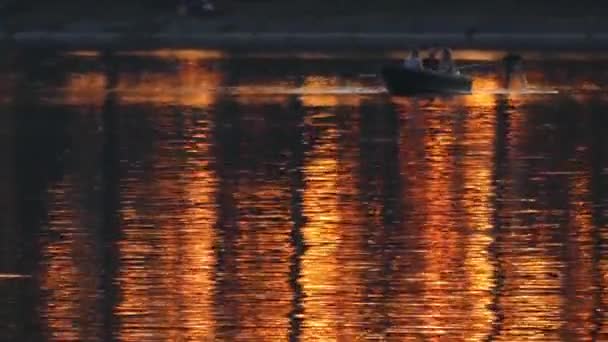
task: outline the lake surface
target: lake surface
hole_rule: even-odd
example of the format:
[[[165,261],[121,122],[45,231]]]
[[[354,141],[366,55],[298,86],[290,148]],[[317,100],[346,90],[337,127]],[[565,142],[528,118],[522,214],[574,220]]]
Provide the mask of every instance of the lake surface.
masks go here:
[[[498,72],[490,67],[475,72],[474,94],[464,96],[401,98],[388,96],[376,74],[379,66],[399,54],[372,55],[274,54],[232,54],[220,51],[113,51],[9,51],[1,61],[0,95],[0,340],[14,341],[465,341],[608,341],[608,59],[594,59],[576,54],[549,58],[536,53],[527,60],[528,81],[540,90],[533,94],[502,92]],[[459,62],[491,65],[501,52],[458,51]]]

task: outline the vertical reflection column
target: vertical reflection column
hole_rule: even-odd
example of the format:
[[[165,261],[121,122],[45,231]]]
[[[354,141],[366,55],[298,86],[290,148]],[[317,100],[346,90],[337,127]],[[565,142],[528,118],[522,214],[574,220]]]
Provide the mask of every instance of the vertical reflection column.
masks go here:
[[[515,110],[509,112],[508,148],[506,158],[507,167],[504,177],[498,216],[502,225],[496,236],[497,262],[503,273],[497,276],[502,285],[495,293],[497,297],[495,307],[501,316],[500,330],[495,333],[496,339],[502,341],[525,340],[559,340],[562,324],[560,311],[563,306],[561,276],[563,266],[561,258],[560,221],[564,212],[562,208],[562,197],[551,191],[560,189],[548,181],[548,177],[554,170],[555,165],[551,154],[547,154],[547,149],[552,145],[547,141],[549,136],[535,130],[546,126],[534,120],[543,120],[542,116],[529,115],[524,103],[512,98]]]
[[[504,318],[504,313],[500,304],[502,292],[504,285],[504,277],[503,258],[501,253],[502,239],[505,222],[503,218],[506,195],[506,190],[508,186],[506,178],[508,174],[509,162],[508,157],[511,147],[511,113],[509,110],[511,103],[507,96],[498,95],[496,101],[494,150],[493,173],[493,188],[494,192],[493,201],[493,211],[491,219],[493,227],[491,231],[493,240],[488,249],[489,256],[494,265],[493,276],[493,284],[491,290],[491,302],[488,307],[493,313],[492,328],[487,337],[488,340],[494,340],[502,333]]]
[[[305,319],[303,323],[302,336],[303,341],[314,339],[325,339],[336,340],[338,335],[337,320],[334,305],[335,296],[339,281],[339,266],[335,260],[340,242],[339,225],[339,214],[337,186],[339,176],[338,171],[337,142],[339,134],[334,122],[328,122],[324,125],[316,125],[325,118],[335,120],[335,116],[326,112],[322,112],[315,115],[309,115],[309,120],[315,129],[315,140],[307,153],[305,165],[303,169],[305,184],[303,191],[303,213],[306,218],[306,223],[303,229],[303,234],[308,248],[302,260],[302,285],[305,293],[304,304]],[[316,106],[336,106],[334,97],[308,96],[302,99],[305,105]]]
[[[467,98],[467,111],[464,123],[463,140],[459,142],[462,164],[457,166],[463,173],[462,191],[463,223],[465,234],[464,269],[466,276],[465,312],[468,312],[468,320],[463,323],[463,331],[464,339],[470,341],[479,341],[490,335],[495,315],[491,310],[491,293],[495,282],[494,271],[489,252],[492,241],[492,231],[495,189],[493,185],[493,164],[496,160],[495,140],[496,136],[496,119],[503,113],[495,113],[495,98],[482,95],[472,95]]]
[[[273,341],[284,341],[288,339],[289,325],[288,317],[291,306],[291,291],[288,280],[289,266],[287,262],[292,251],[289,242],[290,219],[289,212],[289,185],[283,181],[260,180],[263,176],[258,174],[256,180],[241,178],[236,195],[240,233],[237,242],[239,256],[237,263],[238,292],[230,298],[238,304],[238,333],[235,340],[242,341],[258,340]]]
[[[459,214],[454,202],[458,193],[453,191],[453,183],[457,176],[455,164],[456,152],[455,115],[446,113],[445,104],[439,103],[440,107],[429,113],[425,113],[425,134],[423,140],[425,151],[426,166],[418,186],[424,187],[419,209],[423,216],[421,237],[425,247],[425,253],[421,256],[424,261],[424,269],[421,275],[423,282],[422,297],[424,301],[423,307],[427,313],[422,315],[424,324],[422,334],[428,338],[441,336],[450,339],[458,338],[462,333],[463,317],[462,313],[465,285],[463,251],[467,246],[462,244],[463,230],[456,220]]]
[[[131,113],[131,123],[139,127],[138,141],[130,141],[131,155],[127,161],[129,165],[124,180],[121,184],[121,222],[122,234],[119,244],[121,266],[118,275],[121,300],[114,311],[120,321],[119,338],[125,341],[138,341],[142,339],[163,340],[200,340],[213,339],[216,334],[213,307],[215,253],[214,255],[216,211],[215,198],[217,183],[211,160],[211,127],[209,115],[193,109],[180,107],[178,113],[162,111],[152,118]],[[138,159],[133,156],[138,154],[136,148],[154,148]],[[148,125],[163,133],[158,136],[149,136]],[[124,139],[130,130],[126,123],[121,129]]]
[[[399,336],[399,329],[396,325],[403,309],[394,302],[400,286],[397,264],[403,250],[401,225],[402,207],[400,169],[399,142],[398,136],[400,127],[398,114],[389,106],[384,106],[371,102],[364,102],[361,108],[358,174],[360,174],[357,186],[358,201],[363,218],[356,231],[353,227],[347,230],[359,232],[356,240],[360,246],[358,253],[362,267],[358,271],[362,287],[357,310],[362,313],[359,322],[360,330],[356,337],[362,339],[384,339]],[[346,264],[354,261],[345,260]]]
[[[240,163],[240,153],[239,149],[241,138],[241,130],[237,104],[229,98],[221,98],[216,108],[217,114],[214,121],[214,144],[215,168],[217,176],[217,191],[216,195],[217,209],[216,259],[215,270],[216,290],[213,298],[214,308],[214,318],[217,323],[216,332],[218,338],[226,340],[234,340],[238,333],[238,322],[239,309],[238,304],[233,297],[233,291],[238,291],[239,287],[237,272],[237,265],[238,251],[236,243],[239,233],[236,198],[238,167]]]
[[[217,118],[218,163],[220,207],[218,237],[217,290],[215,298],[218,336],[223,339],[243,341],[257,340],[282,341],[288,339],[297,339],[301,326],[296,312],[301,309],[301,294],[299,287],[300,265],[299,260],[303,252],[302,239],[299,235],[302,225],[300,192],[302,165],[301,116],[299,108],[291,103],[286,112],[283,103],[253,103],[239,98],[239,104],[229,98],[221,103],[221,110]]]
[[[330,127],[324,132],[310,152],[310,156],[304,168],[304,173],[306,181],[303,198],[303,211],[307,221],[303,230],[305,239],[308,249],[302,260],[302,282],[305,294],[304,303],[305,317],[302,340],[310,340],[316,337],[327,339],[337,339],[337,323],[333,303],[339,282],[338,265],[335,258],[340,241],[339,230],[338,204],[336,191],[337,185],[337,164],[335,140],[339,134],[334,127]]]
[[[78,189],[73,182],[73,176],[49,189],[49,233],[42,243],[43,247],[41,251],[46,261],[42,265],[41,272],[45,306],[41,309],[46,325],[46,338],[53,341],[76,341],[83,340],[92,341],[101,340],[101,313],[99,309],[99,302],[104,299],[98,295],[98,281],[100,266],[94,239],[88,232],[93,228],[82,213],[82,209],[77,206],[79,196]]]
[[[292,254],[289,259],[289,282],[292,293],[292,306],[289,315],[289,341],[294,342],[299,341],[301,334],[304,308],[303,304],[304,294],[301,282],[302,268],[302,258],[306,248],[302,230],[305,223],[305,218],[303,214],[303,200],[302,191],[304,188],[304,177],[303,170],[305,153],[304,121],[305,113],[299,100],[296,98],[288,101],[288,110],[294,116],[297,123],[293,137],[291,141],[291,149],[293,153],[288,164],[289,185],[291,197],[290,206],[290,210],[292,225],[290,236],[290,240],[292,248]]]
[[[391,334],[397,342],[402,339],[411,340],[424,340],[428,330],[426,320],[430,312],[425,308],[423,294],[425,282],[422,275],[426,264],[424,258],[426,242],[423,238],[424,231],[422,229],[426,215],[424,211],[426,190],[421,179],[426,167],[424,138],[426,130],[425,123],[425,115],[419,111],[418,102],[414,100],[396,104],[402,123],[399,134],[399,156],[402,187],[401,191],[403,219],[399,232],[402,248],[399,253],[395,269],[399,286],[394,305],[398,308],[398,313],[393,318],[394,326]]]
[[[355,152],[358,121],[358,99],[353,98],[355,106],[351,107],[348,99],[344,99],[309,96],[303,100],[304,104],[311,106],[307,120],[310,131],[309,141],[311,145],[307,152],[303,172],[305,182],[303,192],[303,204],[302,208],[306,223],[302,229],[307,249],[302,259],[302,270],[301,283],[305,297],[303,301],[304,313],[301,340],[354,340],[361,337],[364,332],[360,331],[362,320],[356,307],[361,297],[361,269],[364,265],[360,244],[361,232],[357,190]],[[337,110],[336,114],[328,113],[324,110],[313,109],[315,105],[328,106],[344,106],[344,110]]]
[[[117,272],[120,267],[117,246],[120,230],[120,154],[119,150],[120,142],[120,121],[116,93],[112,91],[118,83],[119,71],[115,61],[111,55],[104,54],[106,68],[106,74],[102,83],[105,88],[105,96],[103,104],[101,117],[103,130],[103,138],[101,159],[102,163],[102,182],[101,186],[102,190],[101,200],[102,214],[102,223],[97,237],[102,242],[101,246],[102,262],[103,271],[101,277],[101,287],[105,295],[102,308],[103,330],[103,340],[112,340],[116,337],[117,321],[114,310],[118,302],[118,291],[116,283]],[[77,92],[75,98],[79,97]]]
[[[180,258],[176,274],[178,278],[176,284],[179,292],[184,340],[202,341],[215,339],[216,334],[213,313],[213,295],[215,288],[214,274],[216,238],[215,224],[217,220],[216,206],[217,178],[212,164],[211,151],[211,133],[213,129],[212,122],[205,114],[185,112],[185,144],[184,148],[187,156],[184,171],[189,174],[186,178],[185,190],[186,198],[185,202],[184,225],[179,242]]]
[[[172,59],[172,52],[155,51],[149,55],[156,62],[172,65],[171,69],[147,69],[141,74],[131,74],[131,69],[123,72],[115,90],[122,113],[120,128],[122,171],[120,185],[120,220],[121,236],[118,242],[120,266],[116,279],[120,293],[120,300],[114,311],[118,321],[118,338],[125,341],[156,340],[213,340],[218,335],[213,305],[215,290],[216,240],[218,177],[214,163],[213,136],[215,132],[213,112],[217,94],[214,90],[221,81],[221,74],[212,68],[209,60],[195,51],[175,51],[176,61]]]
[[[126,165],[120,185],[120,236],[118,247],[120,267],[117,272],[116,281],[119,287],[120,299],[114,310],[118,321],[118,339],[123,341],[156,340],[170,340],[182,337],[183,331],[180,326],[180,306],[183,299],[179,297],[180,241],[181,233],[184,229],[186,193],[183,180],[192,174],[184,171],[184,147],[181,138],[183,131],[179,131],[170,113],[159,113],[147,123],[147,112],[159,109],[128,107],[130,112],[129,117],[121,117],[120,137],[125,148],[148,147],[146,153],[140,156],[128,149],[121,151],[121,155],[126,156],[132,153],[136,156],[125,157]],[[134,130],[132,124],[139,128],[138,142],[128,135]],[[151,126],[165,133],[159,136],[150,136]]]
[[[366,269],[370,268],[370,255],[364,246],[366,235],[365,212],[362,193],[362,182],[366,181],[362,176],[361,131],[362,119],[364,108],[369,107],[371,112],[373,107],[368,104],[371,100],[361,98],[361,103],[358,102],[337,107],[336,112],[337,126],[339,133],[336,150],[338,162],[337,167],[337,186],[336,190],[339,210],[339,231],[340,237],[335,261],[338,266],[338,280],[335,299],[337,328],[336,333],[338,341],[364,340],[374,333],[373,323],[366,319],[372,315],[366,315],[365,310],[362,305],[365,301],[365,277]],[[380,310],[384,310],[379,306],[375,306]]]
[[[16,205],[20,236],[16,246],[19,271],[34,276],[31,288],[24,287],[18,310],[18,319],[30,338],[37,339],[48,338],[48,322],[42,311],[47,303],[42,289],[45,275],[39,274],[43,260],[41,234],[49,229],[45,225],[48,220],[47,192],[51,183],[59,182],[64,176],[64,159],[58,157],[63,155],[66,149],[70,147],[68,129],[71,113],[65,108],[42,105],[39,89],[31,87],[31,83],[37,81],[36,68],[40,61],[37,55],[30,68],[26,69],[21,76],[13,98],[15,133],[15,168],[19,171],[15,175],[15,187],[18,200]]]
[[[39,273],[41,281],[42,297],[41,315],[45,324],[43,330],[47,339],[56,341],[85,340],[89,341],[104,340],[104,320],[103,303],[108,299],[101,280],[106,271],[103,262],[103,251],[107,241],[103,238],[103,204],[99,199],[101,185],[102,165],[100,161],[102,136],[98,130],[103,106],[105,77],[96,73],[69,74],[64,92],[57,95],[60,105],[50,105],[44,108],[44,115],[57,111],[66,114],[69,119],[63,127],[48,128],[48,131],[65,132],[71,144],[60,152],[61,176],[50,186],[44,200],[48,203],[45,231],[40,237],[40,249],[42,256]]]
[[[301,123],[297,114],[285,112],[285,108],[274,103],[254,107],[248,110],[256,109],[251,116],[245,108],[239,110],[242,125],[240,153],[242,160],[238,169],[238,186],[235,194],[239,232],[236,242],[238,247],[237,274],[239,287],[233,298],[238,304],[239,333],[237,339],[243,341],[257,340],[274,341],[284,341],[288,339],[290,326],[289,315],[292,308],[292,289],[289,283],[290,266],[288,262],[294,251],[289,239],[293,224],[290,209],[291,193],[288,167],[288,159],[293,157],[294,135],[296,129]]]
[[[593,283],[594,274],[593,267],[593,228],[591,195],[588,191],[591,187],[591,166],[586,161],[591,159],[588,153],[588,146],[578,145],[577,151],[570,166],[573,172],[568,180],[569,200],[569,214],[567,226],[564,258],[567,265],[565,277],[563,282],[565,301],[563,310],[566,323],[563,339],[578,341],[592,341],[594,304],[593,299],[594,292]]]
[[[415,339],[433,339],[482,340],[490,333],[493,317],[490,307],[493,282],[493,268],[488,250],[491,242],[492,212],[492,169],[494,154],[492,143],[494,139],[493,97],[473,96],[464,99],[464,108],[461,102],[439,99],[402,101],[398,103],[404,122],[400,137],[401,147],[400,151],[403,185],[403,224],[399,235],[404,247],[396,264],[400,273],[398,301],[401,311],[396,317],[395,335]]]

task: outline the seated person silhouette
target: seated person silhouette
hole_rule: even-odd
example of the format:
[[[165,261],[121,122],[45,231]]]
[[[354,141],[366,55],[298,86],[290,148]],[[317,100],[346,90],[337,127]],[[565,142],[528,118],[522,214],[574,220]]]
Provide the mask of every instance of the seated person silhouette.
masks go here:
[[[428,57],[424,58],[423,61],[423,65],[425,69],[436,71],[438,70],[440,65],[440,61],[437,57],[437,51],[432,49],[429,53]]]
[[[421,59],[420,61],[419,52],[417,49],[412,49],[410,53],[409,57],[404,60],[403,65],[404,68],[412,70],[421,70],[423,69]]]

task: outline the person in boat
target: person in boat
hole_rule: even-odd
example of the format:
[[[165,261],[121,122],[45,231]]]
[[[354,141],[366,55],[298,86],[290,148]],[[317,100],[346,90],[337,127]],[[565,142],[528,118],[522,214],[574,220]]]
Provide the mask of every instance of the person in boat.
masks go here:
[[[432,49],[429,53],[428,57],[427,57],[423,59],[423,65],[425,69],[436,71],[439,69],[440,61],[437,57],[437,51],[436,49]]]
[[[421,70],[423,69],[422,62],[419,56],[419,51],[416,49],[412,49],[408,58],[405,59],[403,63],[403,67],[407,69],[414,70]]]
[[[439,65],[438,71],[446,73],[454,74],[458,74],[459,73],[454,64],[452,51],[448,48],[443,48],[442,53],[441,59]]]

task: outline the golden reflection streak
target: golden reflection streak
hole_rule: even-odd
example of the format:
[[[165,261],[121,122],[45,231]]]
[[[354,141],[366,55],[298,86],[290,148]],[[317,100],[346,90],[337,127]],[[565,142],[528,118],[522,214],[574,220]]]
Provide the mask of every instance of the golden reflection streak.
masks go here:
[[[135,50],[119,51],[115,54],[118,56],[128,56],[147,57],[151,57],[166,60],[177,60],[181,62],[191,62],[202,61],[212,59],[220,59],[225,57],[225,53],[220,50],[209,50],[187,49],[159,49],[155,50]]]
[[[308,249],[302,260],[302,276],[301,281],[305,295],[304,302],[305,317],[302,332],[302,340],[335,341],[338,337],[337,325],[339,319],[336,315],[333,304],[336,299],[335,295],[338,291],[340,279],[339,267],[335,259],[340,244],[339,207],[338,195],[336,191],[338,183],[338,168],[336,140],[339,134],[335,127],[331,127],[326,130],[311,152],[304,167],[305,187],[303,195],[303,214],[308,219],[303,229],[303,233]]]
[[[459,102],[448,99],[426,101],[400,99],[398,104],[405,122],[401,139],[401,152],[404,168],[404,198],[412,202],[405,209],[412,214],[407,215],[404,228],[407,233],[408,253],[402,255],[399,267],[408,273],[401,279],[403,286],[398,297],[399,303],[403,303],[403,315],[399,319],[399,333],[409,340],[459,340],[464,338],[464,328],[467,323],[469,301],[466,295],[466,262],[463,251],[467,249],[462,243],[463,234],[460,223],[454,219],[462,214],[457,211],[454,184],[458,183],[454,154],[454,149],[458,142],[457,120],[466,118],[450,111]]]
[[[115,90],[122,104],[134,104],[177,105],[199,107],[205,107],[213,105],[217,98],[218,90],[223,78],[222,74],[208,65],[196,64],[180,61],[178,71],[173,73],[147,72],[138,77],[124,74],[119,75],[118,83]]]
[[[551,208],[542,207],[549,201],[546,197],[534,198],[526,198],[529,182],[539,182],[533,177],[538,170],[529,165],[529,161],[523,158],[531,153],[527,140],[534,131],[529,129],[528,116],[518,110],[509,113],[510,121],[508,160],[510,166],[505,182],[508,186],[503,198],[502,210],[499,214],[502,218],[500,254],[504,280],[498,304],[504,316],[497,341],[529,340],[534,341],[559,340],[563,322],[560,317],[563,304],[561,292],[562,263],[557,256],[561,254],[555,250],[559,245],[552,241],[555,227],[549,223]]]
[[[419,110],[415,100],[402,98],[396,102],[399,114],[404,119],[400,131],[400,158],[401,172],[403,183],[402,190],[404,221],[401,229],[403,237],[404,249],[400,251],[397,266],[398,280],[400,284],[394,305],[399,308],[399,314],[393,318],[396,326],[392,334],[404,336],[404,340],[422,340],[426,337],[428,323],[424,321],[428,314],[423,296],[425,280],[423,276],[425,264],[423,258],[427,243],[421,238],[425,233],[421,228],[425,223],[424,214],[417,214],[422,212],[424,205],[425,188],[420,180],[426,166],[423,159],[425,147],[423,143],[425,136],[425,113]]]
[[[464,328],[466,332],[464,340],[471,341],[483,340],[491,332],[494,315],[489,308],[492,302],[491,294],[494,283],[493,267],[488,253],[492,240],[491,236],[493,207],[492,202],[494,191],[493,184],[494,147],[496,118],[495,107],[495,101],[490,101],[484,96],[473,96],[468,99],[468,104],[471,109],[465,122],[464,133],[464,155],[462,168],[464,173],[464,191],[463,198],[466,221],[468,241],[465,253],[465,270],[468,286],[469,318]]]
[[[96,58],[101,56],[100,52],[96,50],[72,50],[74,51],[69,51],[65,52],[65,55],[70,56],[84,58]]]
[[[214,338],[213,298],[214,288],[213,276],[215,261],[214,249],[216,212],[214,201],[217,180],[209,165],[210,153],[207,117],[197,121],[190,115],[186,115],[185,134],[172,140],[158,141],[154,155],[158,156],[143,181],[138,174],[139,170],[133,168],[123,184],[122,211],[122,239],[118,243],[121,265],[118,280],[122,299],[115,311],[120,320],[119,339],[126,341],[135,341],[155,339],[166,340],[205,340]],[[179,132],[178,128],[170,121],[161,120],[165,115],[154,116],[158,127],[166,132]]]
[[[188,156],[187,161],[187,170],[191,172],[191,176],[185,177],[187,181],[185,186],[188,203],[185,213],[184,226],[181,242],[182,259],[178,273],[179,296],[183,298],[181,311],[182,317],[182,323],[186,330],[184,334],[187,340],[196,341],[212,340],[215,336],[215,325],[213,308],[214,278],[216,259],[214,247],[216,236],[214,227],[217,220],[215,200],[217,188],[217,177],[210,164],[211,140],[208,121],[204,119],[198,120],[192,119],[191,124],[187,127],[189,139],[185,150]]]
[[[488,253],[492,214],[491,206],[494,127],[493,112],[495,99],[483,96],[472,95],[464,99],[464,104],[472,110],[466,114],[458,114],[466,110],[459,107],[458,101],[435,101],[428,103],[411,100],[397,102],[406,119],[401,138],[402,144],[401,157],[406,168],[406,193],[403,197],[413,200],[414,210],[424,215],[414,215],[408,218],[411,256],[404,254],[402,267],[415,270],[419,249],[424,250],[421,279],[411,275],[403,279],[405,290],[398,297],[406,311],[400,319],[400,332],[408,338],[418,339],[422,336],[430,340],[443,339],[477,341],[488,335],[492,325],[493,315],[488,306],[491,302],[490,294],[493,284],[493,270]],[[458,193],[462,193],[463,213],[457,212],[458,204]],[[458,178],[458,169],[463,169],[462,182]],[[462,154],[461,166],[455,155]],[[454,189],[460,182],[464,185],[462,189]],[[423,292],[422,300],[417,294],[419,288]],[[463,152],[453,152],[456,147],[462,148]],[[456,217],[463,217],[465,221],[456,221]],[[422,145],[424,152],[415,148]],[[459,109],[452,114],[454,106]],[[420,236],[416,237],[416,231],[420,231]]]
[[[41,314],[47,330],[46,338],[52,341],[91,341],[98,340],[102,334],[99,330],[100,311],[97,306],[98,296],[98,275],[92,274],[96,269],[95,247],[91,245],[86,229],[82,229],[83,219],[75,208],[76,204],[72,200],[74,184],[70,178],[53,186],[48,192],[49,197],[48,222],[50,232],[49,237],[43,239],[41,253],[45,261],[41,265],[41,287],[44,292],[43,306]]]
[[[505,264],[506,279],[502,304],[505,315],[502,334],[498,339],[504,341],[524,340],[535,341],[559,340],[559,330],[562,323],[559,318],[560,309],[562,305],[559,293],[559,279],[550,279],[552,272],[559,267],[557,262],[552,260],[542,260],[547,251],[534,251],[534,255],[517,256],[513,255],[504,255],[511,261]],[[546,227],[536,226],[540,229],[546,229]],[[526,251],[530,255],[532,251]]]
[[[370,332],[362,329],[367,323],[362,315],[361,306],[363,302],[363,273],[369,261],[362,250],[361,239],[363,219],[357,194],[357,138],[359,134],[359,118],[358,109],[346,108],[360,105],[360,99],[354,100],[344,97],[335,97],[337,109],[335,114],[322,112],[307,116],[307,124],[321,131],[320,136],[306,156],[303,172],[305,184],[303,195],[303,215],[308,219],[302,230],[305,242],[308,248],[302,259],[302,271],[301,282],[305,297],[303,301],[304,311],[304,318],[302,326],[302,340],[318,340],[323,341],[360,339]],[[328,104],[325,96],[302,96],[303,106],[314,106]],[[337,127],[336,122],[327,119],[343,120],[345,115],[351,115],[349,127]]]
[[[581,174],[575,173],[570,177],[569,184],[571,197],[569,201],[570,207],[570,218],[569,222],[570,228],[568,239],[567,259],[572,261],[568,267],[569,273],[565,285],[566,301],[564,309],[566,313],[566,338],[578,341],[592,341],[591,335],[594,305],[593,292],[593,268],[592,209],[590,205],[591,197],[589,193],[591,174],[583,170]],[[581,161],[590,159],[582,150],[575,159]],[[590,165],[584,163],[581,169],[590,170]]]
[[[99,165],[96,160],[99,155],[99,136],[95,134],[97,127],[96,118],[89,116],[79,116],[68,125],[70,137],[78,142],[70,151],[70,159],[75,161],[75,169],[66,169],[69,174],[56,184],[51,185],[48,191],[48,233],[41,240],[41,253],[44,257],[40,272],[42,288],[46,290],[43,297],[44,306],[42,310],[42,317],[46,320],[48,332],[52,340],[65,341],[77,336],[76,340],[99,340],[102,335],[101,329],[102,325],[101,303],[107,294],[100,290],[101,263],[99,249],[99,221],[91,207],[96,192],[90,193],[96,187],[99,174]]]
[[[235,340],[248,341],[286,341],[289,336],[289,322],[288,317],[292,307],[292,292],[289,282],[289,258],[293,250],[289,237],[292,223],[290,213],[290,190],[288,181],[246,179],[242,179],[238,186],[235,198],[238,207],[239,235],[236,242],[238,251],[237,274],[239,289],[234,298],[238,306],[238,334]]]
[[[163,105],[180,104],[191,106],[208,106],[214,103],[222,77],[220,72],[212,68],[211,58],[220,58],[223,54],[200,50],[157,50],[153,51],[141,52],[142,56],[149,56],[164,59],[174,59],[178,67],[175,73],[153,72],[147,72],[140,76],[120,74],[118,83],[114,89],[107,89],[107,75],[101,72],[70,73],[66,85],[58,90],[60,95],[58,99],[63,104],[101,108],[108,92],[116,92],[122,103],[127,104],[138,104],[147,103]],[[95,52],[85,51],[74,51],[68,53],[80,57],[90,57]],[[49,101],[56,101],[52,97]],[[140,54],[134,51],[135,56]]]
[[[369,323],[362,311],[362,305],[365,301],[364,294],[364,278],[370,262],[369,254],[362,247],[365,231],[363,206],[360,201],[361,197],[360,184],[360,149],[358,145],[360,134],[360,114],[356,111],[352,111],[348,127],[343,127],[340,131],[340,142],[337,147],[339,162],[337,166],[337,186],[339,215],[340,229],[340,239],[335,262],[340,266],[338,271],[340,281],[337,285],[337,291],[334,300],[336,304],[337,330],[337,339],[341,341],[357,341],[369,336],[371,329],[364,329]],[[337,115],[346,114],[340,111]],[[380,306],[373,306],[380,310]]]
[[[125,196],[121,210],[122,220],[121,228],[122,236],[118,244],[121,266],[117,279],[120,288],[121,300],[115,309],[116,315],[120,321],[119,339],[123,341],[160,340],[175,340],[181,337],[181,333],[176,329],[179,325],[180,298],[177,294],[178,279],[180,231],[183,227],[183,208],[176,206],[176,201],[182,197],[183,188],[167,177],[155,170],[151,175],[155,180],[149,185],[131,183],[124,186]],[[154,204],[145,201],[151,201],[164,204],[163,210],[159,210]]]
[[[455,176],[453,162],[453,150],[456,140],[452,116],[446,116],[446,107],[429,114],[426,123],[427,131],[423,139],[427,165],[425,177],[421,184],[425,189],[422,203],[425,213],[425,218],[422,228],[422,239],[426,242],[427,250],[423,257],[425,264],[422,276],[424,283],[423,295],[426,313],[421,315],[424,319],[424,330],[420,332],[428,338],[439,337],[454,339],[462,335],[459,327],[463,324],[462,316],[459,312],[463,300],[459,295],[463,289],[462,268],[460,237],[460,233],[454,220],[455,214],[453,210],[452,181]]]
[[[480,108],[483,110],[487,110],[494,107],[496,99],[496,95],[490,92],[501,88],[498,77],[485,76],[473,77],[472,94],[465,96],[465,103],[474,110]],[[489,113],[489,115],[494,115],[494,113]]]
[[[100,72],[87,72],[83,73],[70,73],[67,79],[67,83],[64,88],[61,89],[61,94],[59,98],[62,104],[77,106],[83,106],[97,108],[101,108],[106,98],[107,88],[107,78],[105,74]]]

